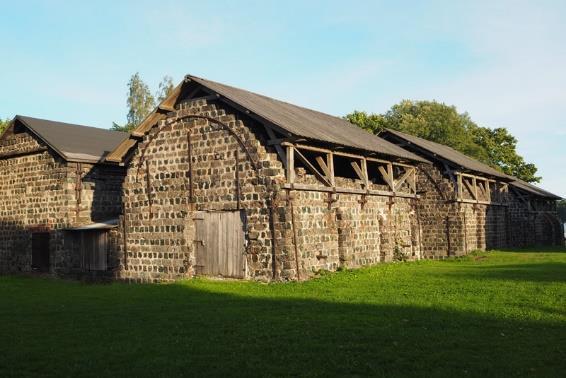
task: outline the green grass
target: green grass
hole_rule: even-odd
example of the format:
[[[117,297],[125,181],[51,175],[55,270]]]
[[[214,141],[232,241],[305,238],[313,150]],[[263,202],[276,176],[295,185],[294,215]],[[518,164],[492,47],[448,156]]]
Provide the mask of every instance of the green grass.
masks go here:
[[[0,377],[21,375],[70,376],[178,376],[182,375],[273,376],[289,375],[296,376],[564,376],[566,369],[566,250],[547,250],[542,252],[528,251],[479,253],[460,260],[392,264],[326,275],[308,282],[269,285],[251,282],[235,282],[198,279],[167,285],[130,285],[122,284],[90,285],[68,281],[21,277],[0,277]]]

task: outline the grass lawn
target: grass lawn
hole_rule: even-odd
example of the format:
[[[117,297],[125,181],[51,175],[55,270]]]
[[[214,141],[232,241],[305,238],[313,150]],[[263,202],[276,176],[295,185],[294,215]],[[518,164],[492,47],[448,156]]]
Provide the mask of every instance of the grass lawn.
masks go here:
[[[181,375],[276,376],[352,376],[369,375],[404,376],[566,376],[566,250],[554,249],[541,252],[527,251],[481,253],[458,260],[390,264],[327,275],[309,282],[266,285],[252,282],[235,282],[198,279],[166,285],[135,285],[119,284],[93,285],[57,280],[21,277],[0,277],[0,377],[20,375],[79,376],[177,376]]]

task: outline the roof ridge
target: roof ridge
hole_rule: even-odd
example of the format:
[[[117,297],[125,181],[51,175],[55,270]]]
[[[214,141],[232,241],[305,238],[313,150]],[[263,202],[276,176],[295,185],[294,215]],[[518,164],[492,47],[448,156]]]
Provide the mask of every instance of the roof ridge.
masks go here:
[[[309,111],[318,113],[326,116],[333,117],[344,122],[356,127],[357,126],[345,119],[341,117],[334,115],[318,110],[306,107],[272,97],[245,89],[231,85],[218,82],[193,75],[188,74],[189,77],[198,79],[204,81],[213,83],[219,85],[232,88],[241,91],[245,92],[268,99],[282,103]]]
[[[126,135],[130,133],[126,132],[120,131],[91,126],[85,125],[65,122],[52,120],[48,119],[26,116],[18,114],[13,119],[23,120],[25,124],[25,119],[28,119],[38,121],[43,121],[52,123],[56,125],[63,125],[76,127],[92,129],[94,130],[112,133],[118,133]]]

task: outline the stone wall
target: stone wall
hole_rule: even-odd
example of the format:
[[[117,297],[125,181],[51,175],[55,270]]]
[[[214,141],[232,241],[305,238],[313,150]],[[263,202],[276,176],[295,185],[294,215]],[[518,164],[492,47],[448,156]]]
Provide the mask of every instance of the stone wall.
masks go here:
[[[506,247],[509,236],[508,211],[506,206],[491,204],[468,203],[456,201],[457,196],[454,182],[442,173],[440,165],[423,165],[419,166],[418,189],[421,194],[418,204],[419,208],[419,217],[423,234],[423,255],[427,258],[443,258],[453,256],[461,256],[478,249],[492,249]],[[470,193],[464,190],[463,197],[471,199]]]
[[[118,216],[121,208],[119,195],[124,174],[123,169],[116,167],[95,166],[87,164],[68,163],[37,138],[24,131],[14,132],[13,126],[0,141],[0,213],[0,272],[31,272],[31,240],[33,232],[48,232],[50,236],[50,273],[67,273],[72,267],[72,259],[64,244],[64,228],[85,224]]]
[[[125,229],[125,248],[122,252],[122,268],[121,277],[128,280],[147,281],[169,280],[193,276],[195,268],[194,212],[245,209],[247,221],[247,276],[266,278],[272,275],[271,237],[268,201],[278,182],[282,182],[284,171],[273,151],[267,152],[260,140],[261,136],[257,127],[247,127],[234,111],[229,113],[213,104],[201,100],[181,105],[176,113],[152,129],[138,146],[130,162],[124,187]],[[190,114],[210,117],[226,125],[245,143],[242,147],[235,135],[216,123],[208,120],[187,118]],[[189,131],[191,144],[189,160]],[[192,202],[190,184],[192,178]],[[193,173],[191,178],[189,164]]]
[[[341,267],[357,267],[400,258],[415,259],[420,257],[420,229],[416,218],[416,199],[367,196],[365,204],[361,195],[282,189],[285,179],[283,164],[272,147],[266,147],[266,133],[259,123],[219,102],[200,100],[184,102],[147,134],[130,157],[124,188],[125,225],[122,229],[121,269],[120,278],[137,281],[162,281],[194,276],[195,272],[195,213],[205,211],[227,211],[243,209],[246,215],[246,277],[262,280],[307,278],[320,270],[335,270]],[[361,184],[355,180],[337,177],[338,186],[355,188]],[[303,183],[316,183],[314,178],[297,167],[297,178]],[[191,114],[210,117],[215,120],[190,118]],[[232,132],[218,125],[216,121],[224,122]],[[239,144],[235,134],[244,141],[245,147]],[[193,198],[190,202],[192,180]],[[191,144],[189,153],[189,129]],[[239,169],[236,181],[236,165]]]
[[[512,191],[509,196],[510,200],[507,216],[509,224],[509,231],[510,235],[508,243],[508,247],[526,247],[538,245],[564,245],[563,229],[558,217],[556,206],[556,201],[551,200],[537,199],[531,197],[530,204],[525,203],[517,194],[516,192]]]

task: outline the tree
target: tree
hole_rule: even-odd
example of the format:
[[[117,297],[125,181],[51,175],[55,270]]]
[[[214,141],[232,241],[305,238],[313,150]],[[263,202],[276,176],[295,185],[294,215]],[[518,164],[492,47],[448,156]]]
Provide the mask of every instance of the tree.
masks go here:
[[[498,128],[492,129],[485,127],[479,127],[473,131],[474,139],[475,143],[482,147],[487,155],[486,163],[490,165],[498,168],[505,173],[522,179],[528,182],[539,182],[541,177],[535,176],[537,169],[534,164],[525,162],[523,157],[517,154],[516,149],[517,143],[517,139],[509,133],[507,129],[503,128]]]
[[[4,120],[0,119],[0,135],[6,129],[11,121],[11,119],[7,118]]]
[[[538,182],[541,178],[534,176],[537,169],[533,164],[525,163],[524,159],[516,153],[517,140],[504,128],[491,129],[479,126],[473,122],[467,113],[459,113],[455,107],[434,101],[417,101],[403,100],[384,114],[368,114],[359,110],[349,114],[345,118],[351,122],[367,130],[376,134],[387,128],[400,131],[449,146],[469,156],[485,163],[503,172],[514,175],[528,182]]]
[[[562,222],[565,223],[566,223],[566,200],[559,200],[557,204],[558,215]]]
[[[152,95],[148,85],[140,77],[139,73],[135,73],[130,79],[128,83],[128,91],[127,104],[128,108],[127,121],[126,125],[120,125],[114,122],[111,129],[117,131],[130,131],[139,125],[145,118],[156,106],[156,104],[161,102],[170,94],[174,87],[172,78],[166,75],[159,84],[158,89],[154,96]]]
[[[165,75],[162,80],[159,84],[158,86],[158,90],[155,95],[156,99],[157,97],[157,102],[160,103],[171,93],[174,88],[174,85],[173,80],[171,76]]]

